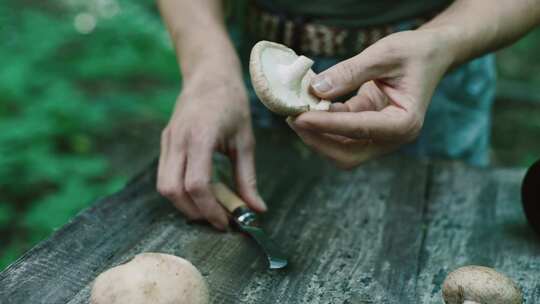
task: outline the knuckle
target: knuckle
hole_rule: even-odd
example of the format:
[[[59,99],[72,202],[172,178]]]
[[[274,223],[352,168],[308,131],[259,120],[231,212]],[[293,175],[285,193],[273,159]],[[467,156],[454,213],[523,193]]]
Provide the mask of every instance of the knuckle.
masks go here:
[[[355,130],[356,135],[361,138],[367,139],[371,139],[373,135],[370,129],[366,127],[357,127]]]
[[[257,180],[254,172],[250,172],[242,176],[240,181],[239,182],[239,187],[242,189],[238,189],[242,192],[245,191],[257,190]]]
[[[250,187],[251,188],[256,188],[257,186],[257,181],[256,177],[254,173],[250,174],[249,174],[247,178],[245,180],[246,186]]]
[[[356,68],[352,62],[349,61],[345,63],[337,66],[336,71],[338,75],[338,79],[339,79],[344,83],[348,84],[355,83],[358,81],[358,76],[356,72]]]
[[[205,215],[207,220],[212,223],[219,223],[221,222],[221,218],[217,212],[209,211],[211,212],[206,213],[206,215]]]
[[[378,53],[382,54],[385,58],[394,59],[398,59],[403,58],[406,56],[405,52],[407,52],[408,48],[404,46],[404,41],[406,41],[402,35],[407,31],[396,34],[389,35],[383,38],[377,43],[375,45]]]
[[[401,58],[402,48],[391,42],[393,41],[389,40],[383,40],[380,46],[382,54],[384,54],[385,57],[394,59],[395,58]]]
[[[187,141],[187,142],[195,147],[202,148],[208,148],[212,146],[212,144],[216,137],[216,135],[207,131],[205,132],[201,132],[201,128],[193,128],[188,132]]]
[[[162,131],[161,136],[161,146],[164,147],[169,147],[176,151],[181,151],[185,149],[185,136],[182,136],[183,132],[177,130],[173,131],[173,127],[172,129],[171,126],[168,126]]]
[[[195,196],[201,195],[203,193],[207,190],[209,186],[209,182],[205,179],[201,178],[192,178],[187,180],[186,179],[185,188],[186,190],[190,195]]]
[[[181,192],[177,187],[170,185],[162,184],[158,183],[157,188],[158,192],[163,196],[170,199],[174,199],[174,198],[178,197]]]
[[[203,142],[204,135],[200,133],[200,132],[199,128],[191,128],[187,133],[191,144],[199,144],[202,142]]]
[[[247,111],[240,111],[239,114],[239,120],[243,122],[250,122],[251,118],[251,114],[250,112],[246,110]]]
[[[247,152],[251,152],[255,150],[256,142],[253,135],[249,136],[247,136],[244,140],[243,144],[242,145],[242,149]]]
[[[407,141],[411,141],[415,139],[419,134],[422,128],[423,122],[422,116],[415,112],[411,112],[405,119],[403,124],[403,128],[400,129],[402,134],[401,134],[403,138]]]

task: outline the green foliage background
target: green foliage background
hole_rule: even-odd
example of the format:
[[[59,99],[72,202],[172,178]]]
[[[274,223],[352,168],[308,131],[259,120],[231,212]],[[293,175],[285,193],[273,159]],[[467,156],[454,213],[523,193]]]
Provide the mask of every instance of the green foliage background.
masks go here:
[[[113,140],[122,141],[125,127],[148,123],[160,124],[166,120],[179,86],[179,76],[175,58],[160,20],[152,1],[30,1],[6,0],[0,7],[0,141],[0,270],[31,246],[62,225],[94,199],[119,189],[128,178],[114,172],[107,158],[101,152],[103,143]],[[75,29],[74,20],[79,13],[89,13],[97,19],[95,30],[88,34],[82,34]],[[110,13],[119,10],[115,16]]]
[[[181,84],[176,60],[153,0],[60,0],[54,1],[22,0],[4,0],[0,8],[0,247],[0,270],[5,267],[36,243],[64,224],[79,211],[97,198],[118,190],[129,177],[117,171],[104,151],[109,143],[129,141],[126,135],[131,128],[143,128],[148,125],[161,126],[166,122]],[[502,53],[500,62],[502,77],[536,88],[540,87],[539,43],[540,34],[537,30],[511,49]],[[540,111],[537,106],[532,111],[528,108],[517,114],[512,112],[513,107],[496,115],[503,123],[521,126],[533,133],[539,131]],[[509,148],[516,146],[515,137],[509,143],[506,136],[495,137],[494,142],[500,144],[506,158],[516,165],[528,164],[537,155],[534,145],[525,152]],[[96,27],[85,35],[76,29],[73,22],[82,13],[96,21]],[[514,128],[502,127],[498,134],[513,134]],[[535,110],[539,118],[530,119]],[[531,138],[525,134],[521,140],[527,141]]]

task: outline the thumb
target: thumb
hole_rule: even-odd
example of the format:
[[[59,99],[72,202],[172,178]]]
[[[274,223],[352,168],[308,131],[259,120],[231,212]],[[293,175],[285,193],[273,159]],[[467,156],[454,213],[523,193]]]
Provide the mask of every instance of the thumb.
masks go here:
[[[323,99],[331,100],[356,90],[363,84],[368,81],[376,79],[383,73],[384,67],[378,59],[381,56],[375,54],[368,48],[363,52],[353,57],[339,63],[320,73],[311,80],[311,88],[313,93],[317,96]]]

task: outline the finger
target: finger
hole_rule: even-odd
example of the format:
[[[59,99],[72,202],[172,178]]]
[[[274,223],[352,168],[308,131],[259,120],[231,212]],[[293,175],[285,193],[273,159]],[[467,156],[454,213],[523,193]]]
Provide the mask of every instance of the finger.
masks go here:
[[[348,112],[350,111],[348,105],[344,103],[337,102],[330,104],[329,112]]]
[[[375,79],[381,76],[385,72],[387,65],[381,59],[381,55],[377,53],[377,47],[374,45],[361,53],[353,57],[339,63],[324,71],[313,78],[311,82],[311,88],[314,94],[323,99],[331,100],[356,90],[367,81]]]
[[[157,181],[159,186],[159,181],[164,179],[165,175],[165,168],[166,158],[167,158],[170,145],[170,134],[167,128],[162,131],[161,135],[160,148],[160,154],[158,164]]]
[[[388,98],[379,88],[374,81],[370,81],[361,86],[362,87],[358,90],[358,94],[354,96],[345,102],[350,112],[371,111],[379,111],[388,106],[389,102]]]
[[[296,117],[294,124],[303,129],[307,129],[319,133],[328,133],[335,134],[357,139],[370,139],[378,143],[391,142],[405,142],[410,140],[416,136],[421,128],[422,120],[415,112],[409,112],[400,108],[391,106],[379,111],[347,112],[305,112]]]
[[[174,206],[185,215],[188,219],[193,220],[201,219],[202,215],[186,193],[184,189],[184,184],[181,178],[184,176],[185,162],[185,155],[179,151],[175,154],[169,152],[169,139],[165,138],[166,136],[162,136],[162,142],[158,167],[157,180],[157,189],[159,193],[173,203]]]
[[[293,125],[290,125],[293,129],[303,141],[317,152],[325,156],[337,164],[341,168],[346,169],[350,169],[354,167],[376,155],[377,150],[370,146],[369,141],[357,141],[353,143],[345,144],[327,135],[297,128]]]
[[[196,138],[190,145],[187,157],[187,165],[185,175],[185,187],[188,194],[205,218],[215,227],[220,230],[225,230],[228,225],[228,218],[224,209],[218,203],[211,189],[212,159],[213,146],[206,143],[197,142]]]
[[[254,140],[251,135],[250,139],[243,138],[234,146],[238,147],[231,152],[231,157],[234,163],[236,184],[239,194],[250,208],[258,212],[264,212],[268,209],[266,204],[260,195],[257,189],[254,153],[255,149]]]
[[[176,185],[174,193],[170,199],[175,207],[192,220],[198,220],[203,218],[202,214],[198,208],[187,193],[184,185],[183,178],[185,175],[185,169],[186,159],[185,155],[178,155],[174,157],[179,160],[178,165],[173,166],[179,168],[175,172],[171,172],[171,176],[174,176],[174,185]]]

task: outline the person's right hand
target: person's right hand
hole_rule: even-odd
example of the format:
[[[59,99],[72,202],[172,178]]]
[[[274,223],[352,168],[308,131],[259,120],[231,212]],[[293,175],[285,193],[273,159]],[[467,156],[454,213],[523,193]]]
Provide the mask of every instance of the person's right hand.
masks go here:
[[[228,225],[228,217],[224,209],[220,206],[211,190],[212,164],[212,155],[215,150],[221,152],[230,158],[233,163],[237,192],[250,208],[263,213],[267,208],[256,187],[256,176],[254,164],[254,149],[255,145],[246,91],[241,79],[213,79],[212,73],[201,73],[199,77],[192,77],[184,83],[184,87],[177,100],[176,107],[168,124],[162,133],[157,185],[158,192],[167,198],[183,213],[191,220],[205,219],[218,229],[225,230]]]
[[[322,99],[331,100],[345,96],[349,93],[356,92],[352,97],[343,103],[336,102],[331,104],[330,111],[308,111],[286,121],[306,144],[327,157],[343,169],[351,169],[370,159],[388,153],[413,140],[419,135],[429,105],[436,87],[446,72],[454,61],[452,50],[455,46],[445,33],[438,30],[421,29],[392,34],[378,41],[357,55],[339,63],[314,77],[312,81],[312,92]]]

